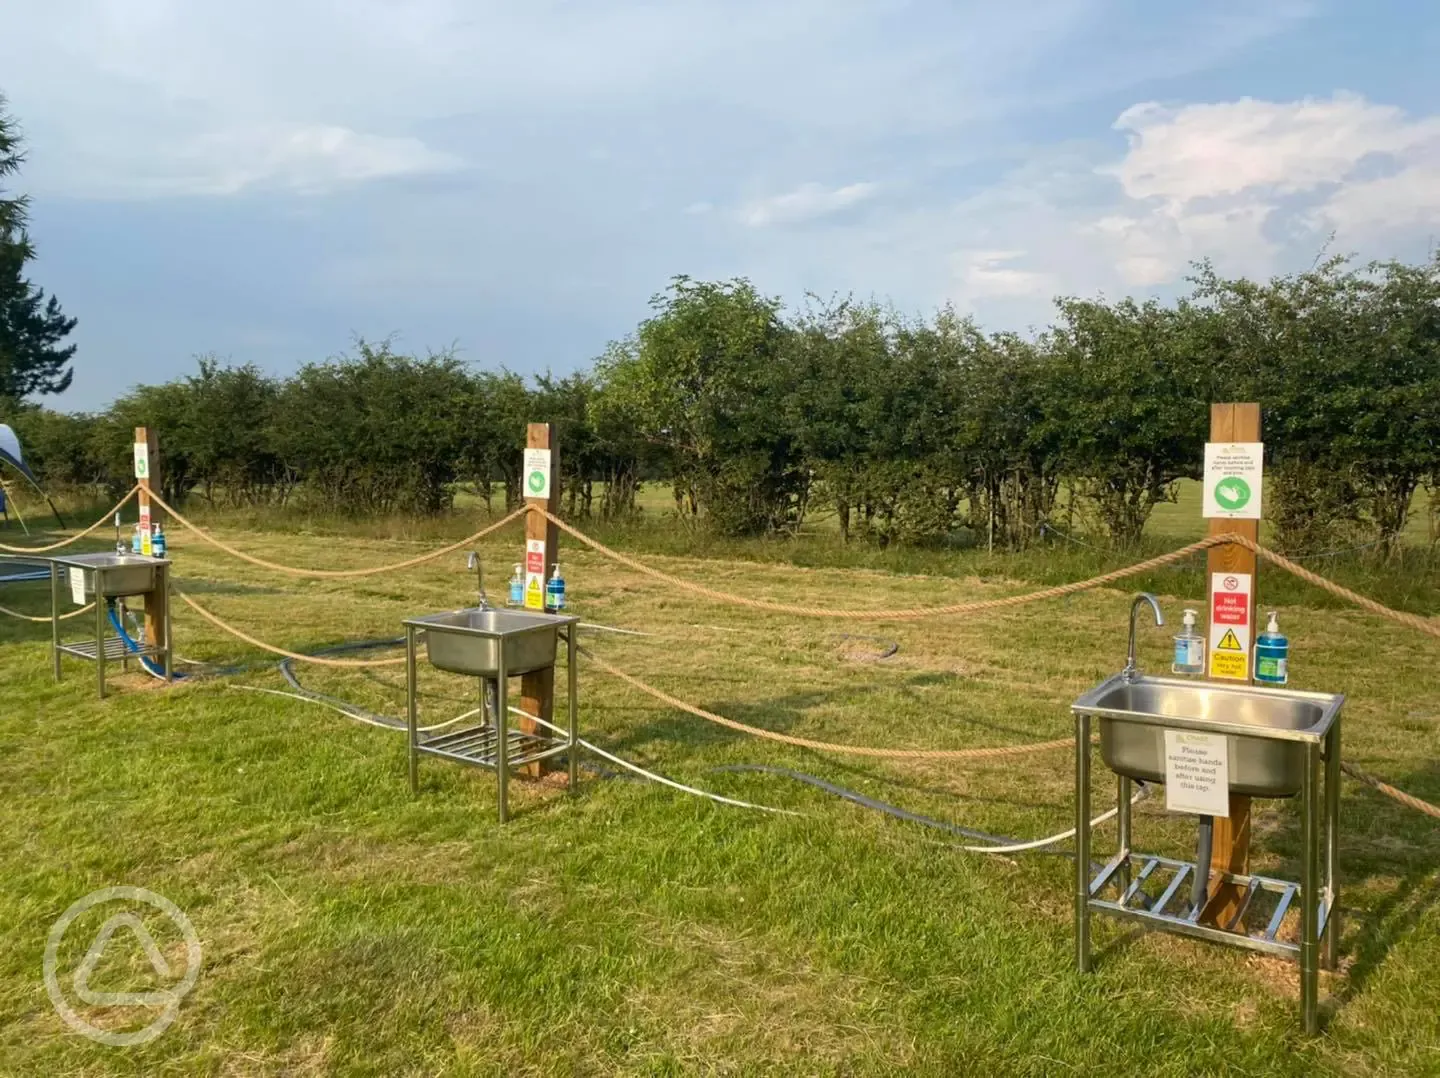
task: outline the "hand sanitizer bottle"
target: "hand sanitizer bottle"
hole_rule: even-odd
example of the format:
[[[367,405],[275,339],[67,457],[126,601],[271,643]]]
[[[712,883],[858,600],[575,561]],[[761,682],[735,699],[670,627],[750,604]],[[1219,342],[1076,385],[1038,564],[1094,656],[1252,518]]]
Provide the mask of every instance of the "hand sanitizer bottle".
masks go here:
[[[1195,630],[1197,612],[1193,609],[1185,609],[1183,617],[1183,631],[1174,637],[1174,658],[1171,670],[1177,674],[1200,675],[1204,673],[1205,665],[1205,638]]]
[[[166,558],[167,540],[162,525],[157,522],[153,527],[151,550],[152,556],[156,558]]]
[[[1277,613],[1271,611],[1265,632],[1257,638],[1254,657],[1255,665],[1255,681],[1270,685],[1285,685],[1288,681],[1288,639],[1280,632]]]
[[[507,605],[514,607],[520,607],[524,605],[524,593],[525,585],[524,572],[522,566],[516,562],[513,567],[512,575],[509,581]]]
[[[564,609],[566,604],[565,589],[565,582],[560,573],[560,568],[558,563],[552,567],[552,575],[546,586],[545,603],[546,609],[558,612]]]

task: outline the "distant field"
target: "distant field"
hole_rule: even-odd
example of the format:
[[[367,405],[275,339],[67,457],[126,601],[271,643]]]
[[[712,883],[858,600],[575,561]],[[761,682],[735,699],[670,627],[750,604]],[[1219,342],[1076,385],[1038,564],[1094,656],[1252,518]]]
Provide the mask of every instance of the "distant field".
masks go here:
[[[742,737],[669,709],[581,665],[583,733],[612,751],[691,785],[804,814],[786,818],[711,804],[657,786],[587,774],[579,797],[517,782],[517,819],[497,827],[489,774],[426,760],[418,800],[406,790],[403,739],[302,702],[236,690],[232,685],[284,688],[270,660],[179,611],[177,647],[189,659],[257,664],[234,678],[157,689],[133,674],[102,704],[79,663],[51,684],[45,626],[0,623],[0,668],[10,701],[0,733],[0,1074],[471,1074],[1102,1074],[1416,1074],[1440,1072],[1440,839],[1432,822],[1347,782],[1343,805],[1344,972],[1324,981],[1329,1030],[1317,1041],[1298,1035],[1291,966],[1096,920],[1099,970],[1086,978],[1072,972],[1069,861],[1053,856],[982,857],[958,852],[947,836],[862,809],[781,777],[713,770],[740,763],[790,767],[968,827],[1030,839],[1069,827],[1072,764],[1068,750],[987,763],[908,764],[819,755]],[[575,607],[587,620],[652,633],[648,639],[596,634],[590,643],[617,665],[719,713],[776,730],[854,744],[953,748],[1044,740],[1069,732],[1068,701],[1123,662],[1128,591],[1104,591],[983,617],[902,623],[826,622],[755,614],[670,591],[566,542],[562,550]],[[94,888],[123,883],[155,889],[187,911],[204,943],[204,968],[174,1027],[144,1048],[101,1048],[66,1031],[39,978],[47,931],[64,907]],[[1346,755],[1418,795],[1440,802],[1440,643],[1263,574],[1262,592],[1293,636],[1296,685],[1347,692]],[[1118,561],[1096,552],[835,554],[827,544],[717,544],[706,557],[665,555],[668,537],[618,532],[669,572],[743,594],[830,606],[924,605],[1021,591],[1032,580],[1073,579]],[[181,584],[230,621],[295,650],[396,634],[402,617],[469,602],[474,586],[461,552],[406,574],[348,582],[298,581],[237,563],[172,530]],[[287,520],[284,531],[241,528],[242,515],[220,516],[227,539],[282,562],[342,569],[408,557],[476,527],[474,519],[358,525]],[[1420,556],[1391,570],[1339,559],[1335,572],[1413,610],[1440,611],[1440,572]],[[404,674],[302,670],[307,685],[398,716]],[[1294,877],[1298,834],[1293,804],[1269,801],[1256,812],[1255,864]],[[1194,830],[1150,802],[1139,809],[1136,834],[1154,851],[1187,856]],[[1171,615],[1202,598],[1202,575],[1197,564],[1147,578]],[[426,673],[425,714],[438,719],[473,705],[473,685]],[[514,533],[482,545],[492,597],[520,549]],[[1183,501],[1155,520],[1166,546],[1199,530]],[[1143,665],[1164,668],[1170,632],[1144,627]],[[44,589],[8,587],[0,603],[38,613]],[[866,661],[876,644],[845,632],[899,644],[892,659]],[[873,567],[823,565],[831,557],[877,558]]]

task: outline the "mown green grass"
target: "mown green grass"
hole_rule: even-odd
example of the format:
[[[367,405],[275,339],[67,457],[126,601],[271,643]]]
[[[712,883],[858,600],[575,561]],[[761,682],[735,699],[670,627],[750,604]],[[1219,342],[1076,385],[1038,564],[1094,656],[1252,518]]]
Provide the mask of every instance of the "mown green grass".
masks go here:
[[[552,785],[514,784],[515,820],[497,826],[489,774],[425,760],[418,799],[406,789],[403,738],[297,701],[239,691],[230,684],[284,687],[268,661],[179,610],[177,644],[187,658],[259,664],[236,678],[159,689],[132,673],[101,703],[88,667],[74,662],[51,684],[45,626],[0,625],[0,665],[10,701],[0,734],[0,1073],[25,1074],[1013,1074],[1440,1073],[1440,843],[1433,822],[1347,782],[1342,808],[1343,972],[1324,981],[1327,1032],[1313,1041],[1298,1033],[1294,969],[1285,963],[1096,921],[1099,967],[1088,977],[1073,972],[1069,860],[1055,856],[979,857],[958,852],[946,836],[869,812],[778,777],[712,771],[737,762],[792,767],[972,827],[1031,839],[1070,826],[1070,752],[994,762],[905,764],[818,755],[736,735],[673,711],[581,665],[582,725],[592,741],[686,783],[804,814],[788,818],[714,805],[650,785],[587,774],[575,798]],[[1105,591],[975,619],[884,624],[762,616],[671,592],[567,543],[564,557],[575,606],[587,619],[655,634],[592,639],[611,661],[691,701],[766,728],[849,743],[954,748],[1049,739],[1069,732],[1068,701],[1122,663],[1127,592]],[[114,883],[148,887],[175,901],[193,920],[206,952],[198,984],[171,1030],[143,1048],[107,1048],[76,1037],[54,1015],[40,978],[48,927],[75,898]],[[1329,603],[1262,572],[1261,602],[1278,605],[1293,642],[1296,686],[1347,692],[1346,756],[1420,796],[1440,802],[1440,642]],[[467,602],[474,586],[459,554],[399,576],[344,582],[294,580],[237,563],[172,532],[181,584],[218,613],[262,637],[298,650],[397,633],[401,617]],[[665,569],[727,591],[812,604],[892,608],[1003,594],[1119,561],[1098,552],[1003,559],[962,551],[903,568],[809,566],[730,550],[728,558],[654,557]],[[432,525],[399,536],[234,529],[226,537],[275,561],[335,568],[392,561],[433,545]],[[306,684],[398,716],[404,675],[389,669],[303,672]],[[1419,556],[1407,570],[1350,561],[1339,569],[1426,613],[1440,609],[1437,572]],[[1256,809],[1255,865],[1295,878],[1298,828],[1293,804],[1269,801]],[[1138,809],[1137,840],[1156,852],[1186,855],[1194,830],[1152,802]],[[471,706],[471,685],[426,672],[425,716],[432,721]],[[1192,567],[1150,579],[1170,614],[1204,598],[1201,574]],[[482,547],[495,596],[520,544],[513,534]],[[900,652],[876,663],[845,632],[894,639]],[[1165,666],[1170,630],[1144,630],[1146,667]],[[43,588],[7,589],[5,604],[42,611]],[[106,984],[130,984],[142,966],[105,967]]]

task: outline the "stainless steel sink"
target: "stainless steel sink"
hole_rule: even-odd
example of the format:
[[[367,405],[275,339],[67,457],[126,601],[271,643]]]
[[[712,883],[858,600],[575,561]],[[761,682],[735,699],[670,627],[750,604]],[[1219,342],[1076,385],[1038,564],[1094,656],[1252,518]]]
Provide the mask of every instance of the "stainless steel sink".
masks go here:
[[[1261,797],[1290,797],[1302,790],[1307,744],[1325,736],[1344,704],[1344,695],[1257,687],[1244,684],[1139,676],[1129,682],[1119,673],[1077,698],[1071,711],[1098,717],[1102,759],[1113,772],[1134,779],[1163,783],[1165,770],[1165,728],[1228,734],[1229,782],[1231,793]]]
[[[498,677],[502,664],[508,677],[554,666],[556,659],[558,635],[561,628],[575,622],[578,618],[527,611],[468,608],[407,619],[404,624],[424,631],[426,654],[431,665],[449,672],[485,678]]]
[[[162,565],[167,564],[165,560],[137,555],[103,552],[59,557],[52,559],[71,573],[83,573],[85,594],[92,597],[97,593],[106,598],[133,596],[151,592],[155,588],[158,570]]]

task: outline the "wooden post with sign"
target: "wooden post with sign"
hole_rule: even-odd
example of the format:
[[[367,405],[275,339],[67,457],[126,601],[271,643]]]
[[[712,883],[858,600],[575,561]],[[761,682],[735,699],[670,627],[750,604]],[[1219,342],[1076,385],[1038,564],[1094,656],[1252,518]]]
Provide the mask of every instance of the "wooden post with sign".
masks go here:
[[[560,504],[558,485],[551,481],[558,472],[558,452],[552,424],[531,422],[527,428],[527,441],[522,478],[522,493],[531,509],[542,509],[558,515]],[[544,609],[545,589],[549,571],[558,561],[559,531],[555,524],[539,513],[531,511],[526,517],[525,603],[528,609]],[[522,675],[521,692],[523,710],[548,722],[554,722],[554,666]],[[536,777],[548,770],[548,761],[540,761],[517,769],[520,774]],[[521,731],[549,736],[551,732],[522,717],[519,724]]]
[[[1227,542],[1207,550],[1210,644],[1207,656],[1208,676],[1253,682],[1251,651],[1255,633],[1256,555],[1246,547]],[[1233,795],[1229,799],[1229,817],[1215,819],[1210,873],[1247,874],[1251,831],[1250,797]],[[1261,441],[1261,416],[1259,403],[1212,403],[1210,441],[1214,445],[1258,445]],[[1244,890],[1233,883],[1214,887],[1202,919],[1209,925],[1227,926],[1239,909]],[[1206,489],[1203,496],[1219,505],[1221,511],[1238,512],[1248,503],[1259,509],[1260,490],[1251,491],[1248,482],[1221,479],[1219,493]],[[1211,517],[1208,521],[1208,535],[1234,533],[1258,542],[1260,520],[1256,517],[1231,516]]]
[[[135,472],[138,488],[139,522],[146,536],[142,549],[145,554],[150,552],[150,541],[148,537],[155,523],[160,522],[158,508],[152,506],[151,497],[152,486],[159,483],[161,463],[156,432],[151,427],[139,426],[134,431],[134,452]],[[156,589],[144,595],[145,621],[145,643],[154,646],[163,646],[168,638],[168,582],[166,574],[161,574]],[[166,658],[167,674],[170,660]]]

